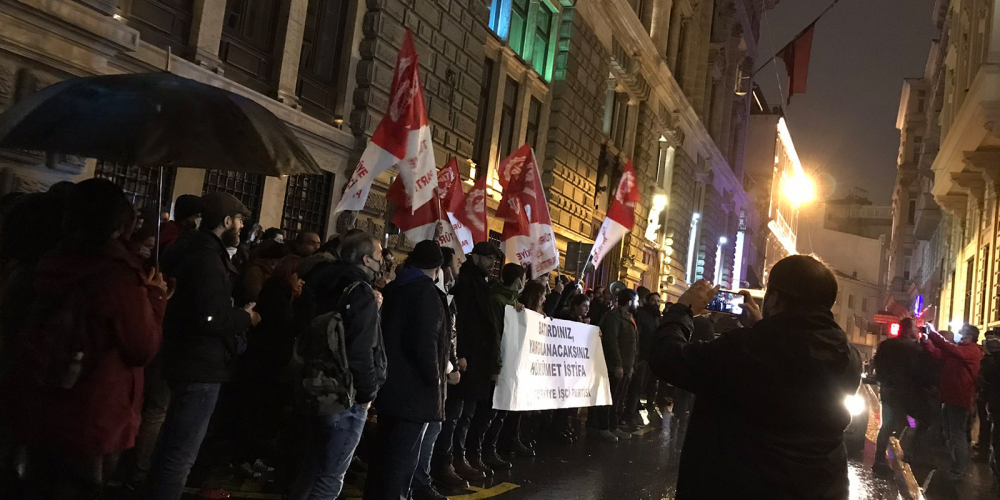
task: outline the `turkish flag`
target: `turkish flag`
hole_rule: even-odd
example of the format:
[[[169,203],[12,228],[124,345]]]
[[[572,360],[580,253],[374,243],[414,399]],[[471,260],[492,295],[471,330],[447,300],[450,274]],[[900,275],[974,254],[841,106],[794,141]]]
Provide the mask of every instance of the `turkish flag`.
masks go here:
[[[778,53],[778,57],[784,62],[788,78],[788,101],[790,102],[792,95],[806,92],[809,66],[815,23],[812,23]]]

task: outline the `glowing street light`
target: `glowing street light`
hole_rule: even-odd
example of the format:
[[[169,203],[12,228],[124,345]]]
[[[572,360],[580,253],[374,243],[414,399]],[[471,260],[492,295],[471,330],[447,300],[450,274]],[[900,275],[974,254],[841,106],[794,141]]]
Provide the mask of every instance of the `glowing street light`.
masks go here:
[[[798,172],[785,179],[784,186],[784,194],[791,203],[796,206],[811,202],[815,199],[815,190],[813,182],[805,173]]]

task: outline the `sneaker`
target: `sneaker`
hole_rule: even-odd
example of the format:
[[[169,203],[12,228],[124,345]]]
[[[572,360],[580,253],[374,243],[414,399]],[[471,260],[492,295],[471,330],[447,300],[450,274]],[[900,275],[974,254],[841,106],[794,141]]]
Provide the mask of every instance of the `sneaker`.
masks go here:
[[[260,478],[262,474],[254,469],[254,465],[249,462],[243,462],[234,468],[237,476],[244,478],[252,479],[256,479]]]
[[[606,430],[602,430],[597,434],[602,438],[610,442],[618,442],[619,440],[617,436],[612,431]]]
[[[469,456],[468,459],[469,464],[475,469],[479,471],[486,476],[492,476],[494,473],[493,469],[488,466],[482,459],[481,457],[475,456]]]
[[[420,486],[413,489],[411,498],[414,500],[447,500],[447,497],[436,490],[431,484],[427,486]]]
[[[464,490],[469,488],[469,483],[457,474],[455,468],[451,463],[446,466],[438,468],[432,468],[431,474],[433,481],[440,485],[447,491],[460,490]],[[471,469],[466,462],[465,465]],[[485,479],[484,475],[481,479]],[[479,473],[479,471],[474,472]]]
[[[271,473],[275,471],[275,468],[268,465],[260,459],[256,459],[251,465],[254,471],[258,472],[262,474]]]
[[[488,474],[484,471],[474,466],[470,461],[463,457],[464,458],[455,458],[453,465],[453,469],[457,476],[463,479],[471,481],[478,480],[485,480]]]
[[[632,435],[628,432],[619,428],[612,432],[619,440],[628,440],[632,438]]]
[[[512,469],[512,464],[504,460],[496,451],[484,453],[482,460],[484,464],[495,471],[504,471]]]

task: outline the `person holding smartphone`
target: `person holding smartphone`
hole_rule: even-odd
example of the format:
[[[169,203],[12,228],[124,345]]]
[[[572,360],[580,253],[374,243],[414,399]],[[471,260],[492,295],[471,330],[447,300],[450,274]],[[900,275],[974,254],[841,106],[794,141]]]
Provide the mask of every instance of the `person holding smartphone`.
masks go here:
[[[849,496],[847,453],[843,438],[852,417],[843,403],[845,395],[854,394],[860,385],[861,359],[830,311],[838,296],[837,278],[827,266],[810,255],[795,255],[777,262],[771,270],[762,309],[744,292],[743,329],[728,332],[708,342],[690,341],[694,319],[720,291],[705,279],[694,284],[665,314],[650,346],[649,365],[655,376],[696,395],[681,455],[676,498],[750,498],[839,500]]]

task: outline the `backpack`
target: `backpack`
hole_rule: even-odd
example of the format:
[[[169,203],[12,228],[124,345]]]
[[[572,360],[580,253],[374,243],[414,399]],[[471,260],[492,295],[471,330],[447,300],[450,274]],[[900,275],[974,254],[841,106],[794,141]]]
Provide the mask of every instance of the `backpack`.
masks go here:
[[[104,264],[68,286],[66,292],[56,297],[34,298],[21,337],[21,357],[32,381],[40,388],[72,389],[93,364],[93,355],[103,350],[102,339],[91,338],[88,324],[92,298],[97,292],[99,279],[94,280],[109,267]]]
[[[348,296],[359,285],[369,286],[362,282],[355,282],[345,288],[334,311],[316,317],[296,340],[293,352],[293,362],[299,366],[299,375],[296,379],[295,388],[295,403],[298,410],[305,416],[328,416],[348,409],[354,405],[355,393],[353,385],[353,376],[348,363],[344,322],[342,313]]]

